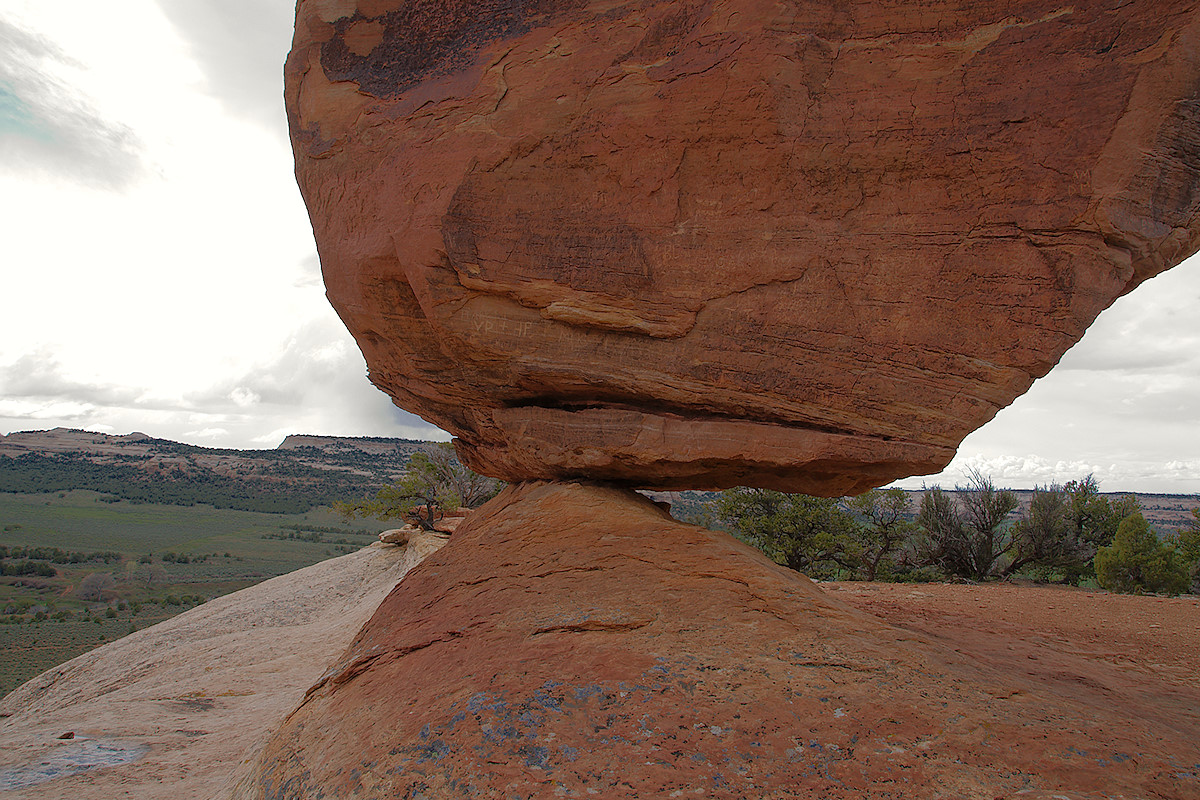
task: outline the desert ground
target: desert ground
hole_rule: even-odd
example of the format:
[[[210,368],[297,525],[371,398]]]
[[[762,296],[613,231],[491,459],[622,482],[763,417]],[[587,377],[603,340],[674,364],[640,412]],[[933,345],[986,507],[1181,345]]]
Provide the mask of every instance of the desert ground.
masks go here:
[[[824,588],[851,606],[945,646],[982,667],[1007,676],[1006,691],[1078,701],[1114,718],[1141,718],[1161,732],[1162,739],[1182,746],[1182,753],[1192,752],[1178,768],[1185,783],[1194,786],[1200,769],[1200,597],[1131,596],[1073,588],[1000,583],[983,585],[851,583],[825,583]],[[1087,741],[1076,746],[1086,751]]]
[[[937,583],[923,584],[834,582],[821,586],[853,607],[876,616],[893,625],[925,635],[971,657],[1008,665],[1013,674],[1036,680],[1084,683],[1114,681],[1110,689],[1120,695],[1133,686],[1181,688],[1195,692],[1200,704],[1200,597],[1191,594],[1179,597],[1137,596],[1066,587],[999,583],[979,585]]]

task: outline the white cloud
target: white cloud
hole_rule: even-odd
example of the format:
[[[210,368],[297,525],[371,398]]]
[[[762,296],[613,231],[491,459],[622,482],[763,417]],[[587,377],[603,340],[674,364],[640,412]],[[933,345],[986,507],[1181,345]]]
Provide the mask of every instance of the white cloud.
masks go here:
[[[253,406],[261,402],[261,397],[255,392],[240,386],[234,388],[229,394],[230,399],[240,408],[245,408]]]
[[[183,436],[190,440],[203,440],[207,439],[214,440],[223,440],[229,436],[229,431],[223,428],[215,427],[217,428],[206,428],[201,430],[184,432]]]
[[[286,123],[282,95],[283,65],[291,44],[295,5],[291,0],[206,0],[202,2],[171,0],[159,0],[159,7],[189,46],[190,53],[203,71],[207,90],[233,114],[248,119],[286,137]]]
[[[20,357],[10,364],[0,366],[0,385],[6,398],[13,400],[21,399],[31,402],[47,399],[74,401],[90,404],[133,404],[140,393],[137,389],[108,383],[90,383],[73,380],[64,375],[58,359],[50,352],[44,349],[39,350]]]
[[[40,352],[0,366],[0,429],[6,432],[61,426],[95,429],[101,425],[120,431],[143,430],[157,436],[213,446],[241,447],[256,445],[275,446],[289,433],[359,436],[363,435],[445,440],[449,436],[415,416],[396,408],[387,397],[369,384],[361,353],[331,311],[299,325],[286,340],[281,352],[272,354],[240,373],[218,379],[205,388],[173,396],[147,386],[118,386],[74,380],[51,354]]]
[[[143,174],[142,143],[131,127],[109,118],[96,108],[94,100],[67,81],[82,66],[49,40],[0,15],[0,170],[42,178],[54,176],[104,188],[123,188]]]
[[[92,414],[96,413],[96,406],[90,404],[69,401],[53,400],[34,402],[2,398],[0,402],[0,419],[25,420],[27,427],[44,428],[43,421],[54,421],[53,428],[60,425],[78,427],[83,423],[89,421]]]

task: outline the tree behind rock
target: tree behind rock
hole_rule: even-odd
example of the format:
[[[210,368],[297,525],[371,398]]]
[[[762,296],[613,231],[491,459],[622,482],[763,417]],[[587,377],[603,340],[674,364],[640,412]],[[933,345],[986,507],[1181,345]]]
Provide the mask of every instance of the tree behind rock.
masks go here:
[[[916,542],[918,564],[935,567],[949,575],[961,576],[968,573],[967,536],[955,502],[951,495],[937,485],[923,492],[917,520],[920,532]]]
[[[1187,589],[1190,582],[1188,566],[1173,545],[1162,543],[1140,513],[1134,512],[1121,522],[1111,545],[1099,547],[1095,559],[1096,578],[1101,587],[1113,591],[1129,593],[1157,592],[1175,595]]]
[[[1192,509],[1193,519],[1189,521],[1183,526],[1176,530],[1171,540],[1180,556],[1188,566],[1191,584],[1188,590],[1194,593],[1200,593],[1200,507]]]
[[[1077,569],[1069,570],[1066,577],[1069,582],[1075,583],[1094,574],[1094,559],[1099,548],[1111,544],[1122,521],[1140,508],[1135,495],[1111,498],[1100,495],[1098,481],[1090,474],[1084,478],[1068,482],[1063,488],[1069,503],[1068,519],[1072,533],[1080,545],[1080,563]]]
[[[1082,574],[1091,556],[1090,544],[1081,538],[1078,530],[1073,523],[1070,497],[1061,486],[1035,487],[1027,513],[1010,528],[1013,542],[1012,560],[1001,574],[1007,576],[1027,568],[1033,568],[1044,579],[1053,574],[1072,576]]]
[[[451,443],[440,443],[427,453],[418,452],[413,454],[405,472],[398,481],[379,490],[373,498],[334,503],[333,509],[347,518],[371,517],[383,520],[401,518],[414,523],[423,529],[432,531],[446,509],[452,509],[462,505],[473,508],[494,496],[499,489],[500,482],[474,472],[460,463]]]
[[[1013,546],[1012,536],[1003,528],[1007,517],[1017,506],[1017,496],[1011,491],[998,489],[990,478],[972,469],[966,486],[956,486],[958,501],[937,486],[927,491],[922,498],[918,520],[922,533],[917,545],[919,556],[924,563],[937,567],[950,575],[976,580],[990,578]]]
[[[801,494],[791,494],[765,489],[741,487],[725,491],[716,502],[716,514],[737,537],[761,550],[776,562],[815,578],[835,577],[842,570],[856,572],[861,564],[861,554],[854,536],[855,521],[841,508],[837,499],[813,497]]]
[[[908,519],[909,509],[908,495],[903,489],[894,488],[883,490],[872,490],[846,501],[846,506],[849,511],[859,516],[852,535],[857,543],[860,576],[865,580],[872,581],[891,574],[895,553],[902,548],[918,527]]]

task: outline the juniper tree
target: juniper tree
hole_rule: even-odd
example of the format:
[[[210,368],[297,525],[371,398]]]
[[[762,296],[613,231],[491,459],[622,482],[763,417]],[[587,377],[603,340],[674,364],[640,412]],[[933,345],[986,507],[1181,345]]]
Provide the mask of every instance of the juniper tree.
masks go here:
[[[368,517],[379,519],[404,519],[414,523],[424,530],[434,530],[436,524],[444,515],[444,510],[462,506],[475,507],[495,495],[499,488],[499,482],[474,472],[460,463],[451,443],[440,443],[428,452],[418,452],[413,454],[403,475],[394,483],[380,489],[373,498],[333,503],[334,510],[347,518]]]

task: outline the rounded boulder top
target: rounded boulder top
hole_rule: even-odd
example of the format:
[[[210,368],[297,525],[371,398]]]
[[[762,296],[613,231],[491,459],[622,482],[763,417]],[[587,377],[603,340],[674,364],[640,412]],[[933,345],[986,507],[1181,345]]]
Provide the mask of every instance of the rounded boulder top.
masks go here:
[[[510,480],[591,478],[657,488],[718,488],[742,484],[836,496],[944,467],[960,442],[1047,372],[1113,300],[1197,249],[1200,159],[1200,15],[1195,2],[1064,4],[1039,0],[854,3],[787,0],[300,0],[285,86],[297,177],[313,223],[329,298],[362,349],[374,383],[411,411],[455,435],[462,459],[480,472]]]

